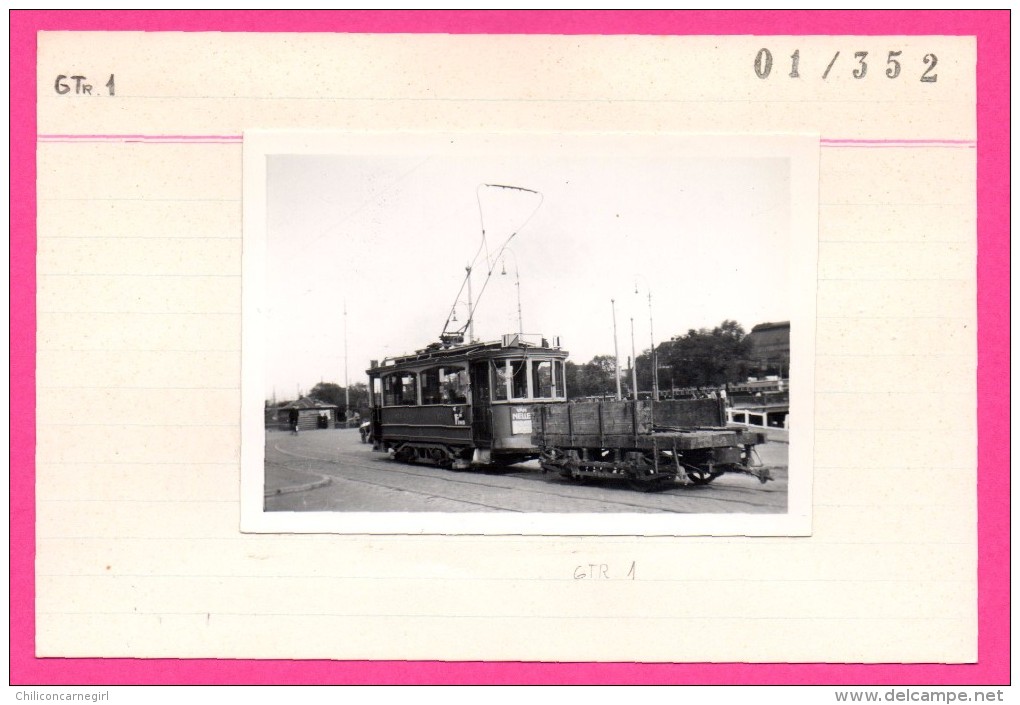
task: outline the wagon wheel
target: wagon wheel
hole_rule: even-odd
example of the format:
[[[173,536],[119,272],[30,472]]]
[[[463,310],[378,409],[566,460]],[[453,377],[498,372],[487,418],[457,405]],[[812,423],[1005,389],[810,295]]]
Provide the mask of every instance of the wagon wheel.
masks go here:
[[[655,492],[663,490],[672,484],[675,478],[673,474],[662,472],[656,473],[650,461],[646,468],[640,467],[628,474],[628,484],[631,489],[642,492]],[[648,461],[645,457],[643,460]]]
[[[658,477],[648,480],[628,479],[628,486],[633,490],[646,493],[656,492],[665,489],[669,483],[668,478],[662,477]]]
[[[565,468],[563,464],[564,453],[553,448],[544,448],[540,450],[539,463],[543,473],[552,472],[557,472],[567,477],[570,477],[569,469]]]
[[[575,482],[581,482],[581,473],[575,471],[578,466],[576,453],[556,448],[541,448],[539,462],[543,472],[555,472],[563,479]]]
[[[722,473],[713,473],[710,469],[690,466],[686,466],[686,472],[687,476],[695,485],[704,485],[710,483]]]

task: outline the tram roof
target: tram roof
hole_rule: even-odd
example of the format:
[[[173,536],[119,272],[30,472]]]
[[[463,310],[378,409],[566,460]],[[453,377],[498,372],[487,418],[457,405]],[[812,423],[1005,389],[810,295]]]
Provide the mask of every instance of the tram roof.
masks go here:
[[[422,363],[433,361],[457,361],[488,357],[500,357],[502,353],[511,354],[524,351],[547,353],[557,357],[567,358],[568,353],[559,347],[532,343],[512,335],[513,341],[502,340],[459,344],[445,347],[440,343],[434,343],[427,347],[414,353],[384,359],[380,364],[371,366],[367,372],[386,371],[404,367],[418,366]]]

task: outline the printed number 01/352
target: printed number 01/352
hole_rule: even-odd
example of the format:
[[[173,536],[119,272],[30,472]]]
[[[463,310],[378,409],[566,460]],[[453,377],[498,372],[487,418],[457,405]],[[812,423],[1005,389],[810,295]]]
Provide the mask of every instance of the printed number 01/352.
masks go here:
[[[769,78],[773,70],[774,60],[772,53],[768,48],[761,48],[755,57],[754,64],[755,75],[762,80]],[[898,79],[902,72],[902,51],[894,50],[887,53],[884,73],[888,79]],[[869,61],[869,51],[858,51],[853,54],[854,64],[851,74],[856,81],[863,79],[868,75]],[[934,53],[927,53],[922,59],[925,69],[919,78],[920,82],[933,83],[937,81],[935,69],[939,59]],[[790,67],[789,78],[800,78],[800,50],[796,49],[790,56]],[[827,79],[840,57],[838,50],[831,58],[821,76],[823,80]]]

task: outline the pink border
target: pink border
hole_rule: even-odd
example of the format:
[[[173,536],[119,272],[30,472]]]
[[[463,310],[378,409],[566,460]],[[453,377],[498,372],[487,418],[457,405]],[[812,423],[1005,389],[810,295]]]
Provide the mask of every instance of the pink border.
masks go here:
[[[749,684],[958,684],[993,685],[1009,684],[1009,523],[1009,164],[1009,11],[696,11],[355,11],[191,12],[169,11],[12,11],[10,18],[11,82],[11,542],[11,648],[10,683],[19,685],[74,684],[586,683]],[[979,597],[979,662],[973,665],[747,664],[605,664],[86,659],[34,659],[34,623],[35,275],[36,32],[44,30],[307,32],[590,34],[712,34],[975,35],[978,39],[978,245]]]

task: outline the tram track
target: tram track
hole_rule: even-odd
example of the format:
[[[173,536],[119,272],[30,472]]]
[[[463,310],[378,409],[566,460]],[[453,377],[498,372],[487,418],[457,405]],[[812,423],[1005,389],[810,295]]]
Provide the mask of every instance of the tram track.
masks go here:
[[[422,496],[428,499],[442,499],[457,503],[483,507],[497,511],[521,512],[523,510],[518,510],[474,501],[461,498],[447,496],[435,493],[418,491],[405,488],[395,487],[381,483],[377,483],[366,480],[358,479],[347,477],[336,477],[334,481],[357,483],[381,488],[404,493]]]
[[[451,471],[443,471],[443,475],[433,472],[415,470],[413,466],[400,465],[390,462],[384,469],[366,465],[364,460],[347,457],[339,450],[321,451],[305,448],[300,452],[285,448],[278,443],[272,446],[274,450],[284,455],[312,462],[324,463],[356,469],[362,472],[384,472],[392,477],[396,475],[416,480],[491,490],[495,489],[533,497],[558,501],[563,505],[576,505],[580,502],[601,505],[594,511],[606,511],[605,507],[618,507],[621,513],[634,510],[682,514],[698,511],[689,506],[681,507],[664,506],[661,502],[638,502],[603,496],[595,497],[589,494],[590,487],[567,492],[555,491],[558,485],[549,483],[548,478],[533,478],[513,477],[513,482],[501,481],[500,475],[485,475],[486,480],[458,477]],[[396,484],[351,477],[347,474],[329,473],[331,477],[425,497],[433,496],[453,502],[460,502],[505,511],[527,511],[455,497],[439,492],[423,491]],[[720,496],[718,492],[702,499],[727,505],[744,506],[768,510],[772,505],[747,500],[760,497],[738,487],[725,488],[749,495],[747,499]],[[650,497],[683,497],[667,490]],[[628,492],[625,490],[606,486],[602,489],[612,492]],[[542,486],[530,486],[541,479]],[[697,488],[701,492],[708,488]]]
[[[459,504],[465,504],[482,507],[498,511],[509,511],[516,512],[521,510],[516,510],[457,497],[448,496],[433,492],[427,492],[351,477],[330,474],[328,475],[334,482],[345,483],[354,483],[381,488],[382,489],[424,497],[428,500],[433,499],[440,499]],[[285,455],[315,462],[325,462],[339,465],[339,460],[319,458],[300,454],[282,449],[278,445],[274,445],[275,450]],[[266,460],[266,464],[278,467],[289,467],[279,462]]]
[[[488,489],[497,488],[518,493],[522,493],[544,497],[552,497],[573,501],[586,501],[638,509],[679,513],[688,513],[681,510],[660,507],[655,505],[621,501],[601,498],[597,499],[577,494],[567,494],[523,486],[526,480],[521,480],[520,484],[512,485],[484,482],[453,477],[445,477],[426,472],[415,472],[404,467],[392,466],[385,468],[385,472],[446,483],[475,486]],[[314,457],[283,450],[277,445],[273,447],[279,452],[306,460],[339,464],[340,459]],[[364,481],[368,484],[377,484],[377,486],[400,490],[401,488]],[[497,507],[506,511],[520,511],[501,507]],[[443,497],[455,501],[462,501],[453,498]],[[373,469],[365,467],[365,471]],[[339,479],[353,479],[343,477]]]
[[[436,474],[425,472],[416,472],[402,467],[390,466],[385,468],[386,473],[452,484],[473,486],[488,489],[496,488],[509,491],[545,497],[552,497],[573,501],[586,501],[638,509],[668,511],[676,513],[684,513],[677,510],[665,509],[652,505],[586,497],[576,494],[567,494],[535,489],[524,486],[525,480],[518,484],[511,485],[498,483],[490,483],[453,477],[442,477]],[[277,445],[274,449],[286,455],[312,461],[340,464],[341,459],[315,457],[284,450]],[[429,494],[384,484],[361,480],[362,482],[399,491],[407,491],[425,495]],[[440,495],[435,495],[453,501],[465,501],[459,499]],[[494,507],[506,511],[522,511],[503,507]],[[358,481],[346,476],[341,476],[337,479]],[[360,469],[373,470],[374,468],[360,466]]]

